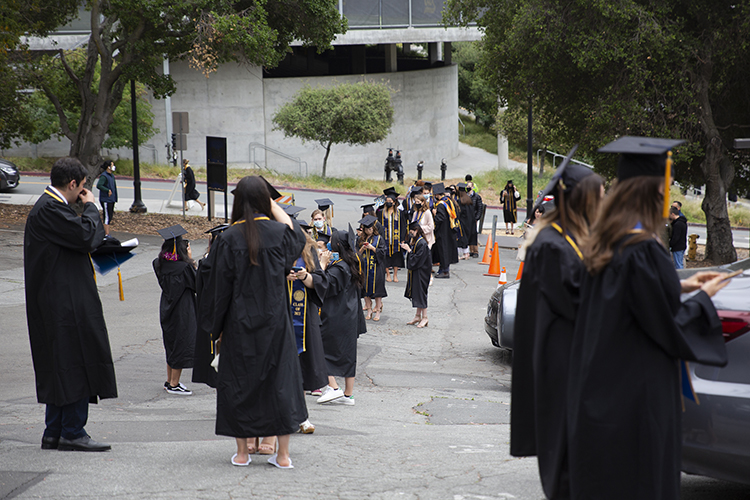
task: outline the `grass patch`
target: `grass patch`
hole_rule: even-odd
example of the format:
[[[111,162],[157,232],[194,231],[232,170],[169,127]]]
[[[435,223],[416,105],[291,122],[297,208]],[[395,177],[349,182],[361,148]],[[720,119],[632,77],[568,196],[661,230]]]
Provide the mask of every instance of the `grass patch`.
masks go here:
[[[514,169],[497,169],[491,171],[477,174],[474,179],[479,187],[481,195],[485,204],[492,205],[500,205],[500,193],[504,188],[508,180],[512,180],[521,195],[517,203],[519,208],[526,207],[527,189],[527,172]],[[548,184],[554,172],[550,169],[545,171],[541,177],[535,172],[532,179],[533,190],[531,198],[533,203],[538,193]]]
[[[471,146],[483,149],[493,154],[498,154],[497,136],[492,131],[487,129],[483,126],[477,124],[467,117],[462,118],[465,128],[465,135],[464,128],[459,126],[459,140],[464,143]]]

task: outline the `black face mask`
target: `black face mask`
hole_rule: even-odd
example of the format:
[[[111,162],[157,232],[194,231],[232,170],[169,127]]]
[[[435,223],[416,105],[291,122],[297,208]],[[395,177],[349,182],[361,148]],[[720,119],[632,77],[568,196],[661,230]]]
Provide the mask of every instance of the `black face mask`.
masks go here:
[[[393,202],[389,201],[384,204],[388,207],[392,207],[393,206]]]

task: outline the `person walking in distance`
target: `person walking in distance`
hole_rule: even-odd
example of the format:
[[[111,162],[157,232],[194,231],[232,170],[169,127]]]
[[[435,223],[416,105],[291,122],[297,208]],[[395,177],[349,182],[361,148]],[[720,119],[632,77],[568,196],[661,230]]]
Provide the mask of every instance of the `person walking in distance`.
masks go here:
[[[103,212],[103,225],[106,237],[110,237],[110,225],[114,215],[114,208],[115,204],[118,200],[116,181],[114,176],[114,172],[116,168],[113,161],[109,160],[103,163],[100,168],[102,171],[96,186],[100,193],[99,199]]]

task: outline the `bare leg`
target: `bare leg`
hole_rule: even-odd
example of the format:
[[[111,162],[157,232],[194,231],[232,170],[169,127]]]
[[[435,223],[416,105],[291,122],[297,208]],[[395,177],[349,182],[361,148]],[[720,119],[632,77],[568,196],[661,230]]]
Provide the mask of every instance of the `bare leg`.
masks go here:
[[[103,224],[103,225],[105,232],[105,236],[109,236],[110,232],[109,225],[107,224]]]
[[[170,378],[169,382],[172,387],[176,387],[179,384],[181,375],[182,369],[177,369],[171,368],[171,371]]]
[[[345,385],[344,394],[345,396],[349,396],[353,395],[353,393],[355,378],[353,377],[346,377],[345,380]]]
[[[399,282],[398,277],[398,269],[397,267],[393,267],[393,281],[395,282]]]
[[[370,297],[365,297],[365,309],[366,313],[365,315],[365,319],[371,319],[372,317],[372,301]]]
[[[328,385],[332,388],[334,389],[338,389],[339,388],[335,378],[336,377],[330,376],[328,377],[329,381]]]
[[[278,444],[277,463],[282,466],[286,466],[290,465],[289,447],[290,439],[290,435],[285,435],[281,436],[278,436]]]
[[[380,319],[380,314],[382,310],[382,298],[380,297],[376,297],[375,300],[375,304],[373,318],[374,321],[379,321]]]
[[[235,462],[242,464],[248,462],[249,457],[248,446],[247,444],[248,438],[235,438],[237,445],[237,455],[235,458]]]

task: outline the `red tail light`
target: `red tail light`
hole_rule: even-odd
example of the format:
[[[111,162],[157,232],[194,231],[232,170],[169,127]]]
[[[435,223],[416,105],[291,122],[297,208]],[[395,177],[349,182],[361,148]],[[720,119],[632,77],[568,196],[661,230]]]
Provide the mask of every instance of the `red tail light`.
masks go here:
[[[721,320],[723,334],[725,342],[732,340],[750,331],[750,312],[744,311],[717,311]]]

